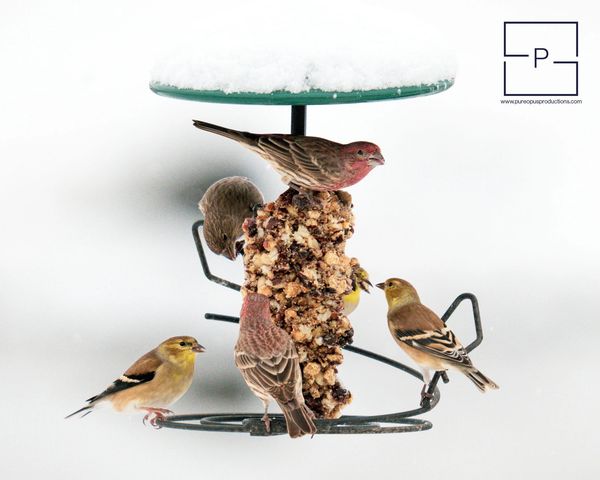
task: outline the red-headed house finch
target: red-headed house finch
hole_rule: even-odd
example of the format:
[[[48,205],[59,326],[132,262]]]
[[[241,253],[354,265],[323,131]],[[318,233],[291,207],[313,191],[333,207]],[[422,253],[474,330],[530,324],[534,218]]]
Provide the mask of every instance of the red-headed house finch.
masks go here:
[[[214,253],[224,256],[234,261],[241,247],[236,241],[243,235],[242,225],[245,219],[253,216],[254,207],[264,202],[263,196],[259,189],[247,178],[238,176],[224,178],[212,184],[207,190],[199,203],[199,207],[204,216],[204,222],[203,233],[208,246]]]
[[[418,364],[422,371],[425,384],[421,393],[422,399],[428,397],[426,392],[430,379],[430,370],[439,371],[444,371],[451,367],[458,370],[467,376],[477,387],[482,392],[491,389],[498,389],[497,385],[474,367],[466,351],[454,334],[434,312],[422,304],[414,287],[407,281],[396,278],[391,278],[375,286],[384,290],[388,304],[388,327],[396,343]]]
[[[193,380],[194,366],[196,354],[204,351],[204,347],[199,344],[195,338],[187,336],[178,336],[167,339],[154,349],[142,356],[123,374],[101,393],[88,399],[88,405],[70,414],[66,418],[85,412],[83,416],[88,414],[97,407],[106,404],[112,406],[117,412],[130,411],[145,411],[144,424],[149,418],[151,425],[156,426],[156,420],[172,412],[165,408],[174,403],[187,392]]]
[[[384,164],[384,159],[377,145],[367,142],[355,142],[345,145],[321,138],[299,135],[277,134],[257,134],[233,130],[194,119],[193,124],[197,128],[221,135],[234,140],[257,153],[269,162],[282,177],[283,182],[297,190],[336,191],[355,184],[364,178],[375,166]]]
[[[290,437],[294,438],[304,435],[317,433],[312,419],[314,415],[304,402],[302,391],[302,379],[298,355],[294,344],[289,334],[274,324],[271,318],[268,297],[257,293],[246,293],[240,315],[239,337],[235,349],[235,363],[252,392],[263,401],[265,409],[263,419],[266,430],[270,432],[270,421],[268,415],[269,401],[275,400],[283,412]]]

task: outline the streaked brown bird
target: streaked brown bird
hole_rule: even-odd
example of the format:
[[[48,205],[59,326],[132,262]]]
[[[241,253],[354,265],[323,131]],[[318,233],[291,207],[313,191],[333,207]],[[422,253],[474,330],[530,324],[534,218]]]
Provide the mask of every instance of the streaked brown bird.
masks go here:
[[[139,411],[146,412],[144,423],[149,419],[151,426],[157,427],[157,420],[172,412],[166,408],[183,396],[189,388],[193,379],[196,354],[204,351],[204,347],[199,344],[195,338],[187,336],[178,336],[167,339],[154,349],[141,357],[107,388],[103,392],[88,399],[87,405],[67,416],[68,418],[80,413],[84,416],[88,414],[94,409],[102,405],[111,405],[116,412],[133,411]]]
[[[261,399],[265,407],[263,419],[266,431],[270,432],[270,420],[268,414],[268,407],[271,400],[275,400],[283,412],[290,437],[294,438],[307,434],[314,435],[316,428],[313,421],[314,414],[305,404],[302,392],[302,379],[298,355],[294,344],[289,334],[274,324],[271,318],[268,297],[257,293],[246,293],[241,311],[239,336],[235,349],[235,363],[252,392]]]
[[[236,241],[243,235],[242,225],[245,219],[253,216],[254,208],[264,202],[262,193],[247,177],[233,176],[221,179],[211,185],[207,190],[199,203],[199,207],[204,216],[204,222],[203,233],[208,246],[213,252],[234,261],[244,243]]]
[[[491,389],[499,388],[495,383],[474,367],[466,351],[454,334],[434,312],[422,304],[415,288],[407,281],[396,278],[391,278],[375,286],[384,290],[388,304],[388,326],[395,341],[419,366],[423,372],[424,384],[421,394],[422,401],[431,396],[426,391],[431,380],[430,371],[445,371],[449,368],[457,369],[468,377],[477,387],[482,392]]]
[[[235,130],[193,119],[194,126],[200,129],[221,135],[234,140],[258,154],[268,161],[281,176],[284,183],[298,190],[335,191],[354,185],[365,177],[374,167],[385,164],[378,145],[362,141],[343,145],[323,138],[299,135],[279,134],[257,134]]]

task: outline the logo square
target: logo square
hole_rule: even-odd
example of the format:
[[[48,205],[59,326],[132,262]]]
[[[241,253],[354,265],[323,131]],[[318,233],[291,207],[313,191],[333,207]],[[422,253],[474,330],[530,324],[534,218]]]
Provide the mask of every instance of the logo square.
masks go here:
[[[579,50],[579,24],[574,21],[549,21],[545,22],[507,21],[504,25],[504,96],[579,96],[579,64],[578,60]]]

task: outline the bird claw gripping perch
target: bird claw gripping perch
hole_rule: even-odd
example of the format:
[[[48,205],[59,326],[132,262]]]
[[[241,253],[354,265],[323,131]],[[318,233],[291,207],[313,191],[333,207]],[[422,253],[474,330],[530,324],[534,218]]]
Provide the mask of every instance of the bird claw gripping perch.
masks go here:
[[[142,421],[145,427],[148,422],[154,429],[159,429],[163,427],[158,423],[165,420],[167,415],[174,414],[171,410],[160,408],[141,407],[142,410],[146,410],[148,413],[144,416]]]
[[[269,434],[271,431],[271,421],[269,416],[268,413],[265,413],[261,419],[261,420],[264,424],[264,426],[265,432]]]
[[[142,422],[145,427],[148,423],[152,428],[159,430],[158,429],[162,428],[158,423],[159,420],[164,420],[165,416],[160,415],[156,414],[148,413],[143,418]]]
[[[424,384],[421,391],[421,398],[420,407],[424,407],[430,403],[430,402],[433,398],[433,394],[428,392],[427,389],[428,385]]]

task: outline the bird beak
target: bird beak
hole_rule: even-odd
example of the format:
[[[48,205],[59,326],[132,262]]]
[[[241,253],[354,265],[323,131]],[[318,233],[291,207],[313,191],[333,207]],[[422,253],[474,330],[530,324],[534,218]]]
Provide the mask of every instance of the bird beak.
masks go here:
[[[373,287],[372,283],[367,279],[364,279],[360,281],[360,286],[362,290],[370,294],[369,287]]]
[[[196,352],[197,353],[201,353],[205,351],[205,349],[202,345],[198,344],[197,344],[192,347],[192,351]]]
[[[236,259],[238,252],[237,253],[237,248],[235,243],[231,243],[223,250],[222,255],[223,255],[227,258],[233,261]]]
[[[370,166],[373,167],[380,165],[384,165],[385,161],[383,157],[380,153],[375,153],[369,156],[367,164]]]
[[[376,287],[382,290],[385,290],[385,282],[381,282],[381,283],[376,284]]]

